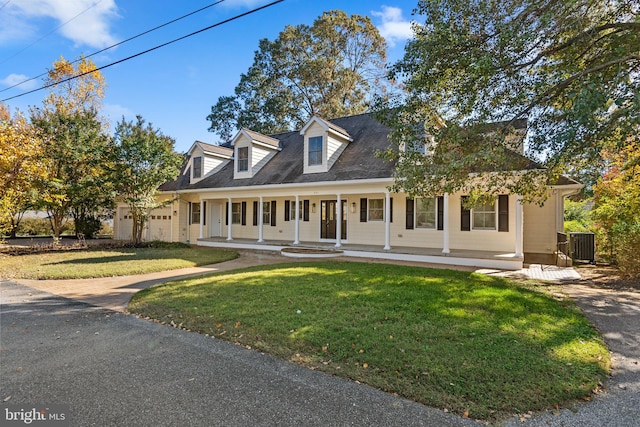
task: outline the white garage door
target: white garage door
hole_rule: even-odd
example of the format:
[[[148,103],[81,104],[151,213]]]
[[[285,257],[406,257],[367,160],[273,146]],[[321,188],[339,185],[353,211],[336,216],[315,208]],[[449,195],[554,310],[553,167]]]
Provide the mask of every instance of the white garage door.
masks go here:
[[[123,240],[132,240],[133,220],[128,208],[119,208],[118,223],[118,239]]]
[[[158,209],[151,211],[148,223],[148,240],[171,241],[171,211],[169,207],[164,209]]]

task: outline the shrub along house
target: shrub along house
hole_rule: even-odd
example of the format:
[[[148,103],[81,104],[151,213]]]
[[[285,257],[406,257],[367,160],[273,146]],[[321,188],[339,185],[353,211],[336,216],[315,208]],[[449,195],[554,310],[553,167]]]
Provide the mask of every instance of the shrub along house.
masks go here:
[[[549,198],[543,206],[521,204],[518,194],[500,195],[494,203],[466,210],[462,202],[464,194],[447,194],[431,199],[411,199],[402,194],[390,193],[387,188],[393,181],[393,164],[377,157],[375,153],[388,147],[389,129],[367,114],[328,120],[315,116],[300,130],[268,136],[243,128],[228,144],[217,146],[196,141],[187,153],[186,161],[178,178],[161,186],[161,197],[173,201],[166,207],[152,212],[146,231],[146,239],[185,242],[202,246],[279,250],[287,246],[340,248],[345,255],[397,259],[507,269],[521,269],[523,262],[554,263],[557,245],[557,232],[563,231],[563,198],[582,188],[577,182],[564,178],[556,185],[549,186]],[[113,233],[120,239],[131,239],[131,220],[126,206],[118,206]]]

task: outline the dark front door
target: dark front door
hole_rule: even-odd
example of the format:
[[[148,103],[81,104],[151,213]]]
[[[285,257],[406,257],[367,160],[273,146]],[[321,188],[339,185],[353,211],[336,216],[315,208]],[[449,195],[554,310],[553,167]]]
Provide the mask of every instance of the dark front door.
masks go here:
[[[326,239],[336,239],[337,204],[337,200],[323,200],[321,203],[321,238]],[[341,239],[346,240],[347,236],[347,226],[346,219],[347,215],[346,210],[346,200],[341,201],[342,218]]]

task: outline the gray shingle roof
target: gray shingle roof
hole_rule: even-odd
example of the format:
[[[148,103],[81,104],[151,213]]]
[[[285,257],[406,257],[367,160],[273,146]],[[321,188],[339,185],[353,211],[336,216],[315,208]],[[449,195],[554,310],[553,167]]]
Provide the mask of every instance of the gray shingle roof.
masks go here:
[[[203,179],[190,185],[188,174],[179,176],[177,180],[163,184],[159,190],[168,191],[211,188],[228,188],[277,184],[297,184],[318,182],[360,180],[387,178],[392,178],[395,164],[377,157],[376,152],[387,149],[390,143],[388,139],[389,128],[378,122],[369,113],[325,121],[332,124],[332,128],[344,131],[353,139],[328,172],[307,174],[303,173],[304,140],[299,131],[295,131],[272,135],[268,138],[279,141],[280,151],[252,178],[234,179],[234,162],[230,162],[218,172]],[[512,160],[518,160],[527,169],[537,169],[541,166],[514,152]],[[251,135],[260,133],[249,131]],[[517,127],[523,126],[518,122]]]
[[[279,147],[279,143],[278,139],[273,138],[269,136],[250,130],[246,128],[243,128],[242,131],[246,132],[252,140],[260,142],[277,148]]]
[[[270,136],[280,142],[281,150],[252,178],[234,180],[234,165],[231,161],[217,173],[207,177],[196,183],[190,185],[188,177],[180,176],[177,180],[162,185],[159,190],[170,191],[187,189],[235,187],[274,184],[289,184],[381,178],[391,178],[395,166],[388,161],[380,159],[375,155],[376,151],[386,149],[389,144],[387,137],[389,130],[368,114],[362,114],[333,120],[330,122],[347,132],[354,139],[347,146],[339,158],[328,172],[324,173],[303,174],[304,139],[299,130]]]
[[[233,150],[229,148],[217,145],[210,144],[199,141],[195,141],[205,152],[209,152],[226,156],[232,156],[233,154]]]

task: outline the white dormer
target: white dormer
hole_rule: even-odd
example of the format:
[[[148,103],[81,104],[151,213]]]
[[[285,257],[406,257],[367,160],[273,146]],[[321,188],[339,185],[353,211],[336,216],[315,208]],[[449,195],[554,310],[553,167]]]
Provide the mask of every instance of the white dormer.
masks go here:
[[[400,147],[402,151],[409,153],[414,152],[420,154],[424,156],[433,156],[436,146],[435,139],[432,135],[424,134],[411,141],[403,142]]]
[[[346,130],[317,116],[313,116],[299,132],[304,138],[304,173],[315,173],[328,172],[352,139]]]
[[[243,179],[253,177],[280,149],[278,140],[254,131],[243,128],[238,133],[230,142],[233,147],[234,159],[234,179]]]
[[[199,181],[208,176],[217,172],[229,162],[232,158],[233,151],[229,148],[218,146],[196,141],[192,146],[187,153],[189,160],[186,170],[190,172],[190,183],[194,183]]]

